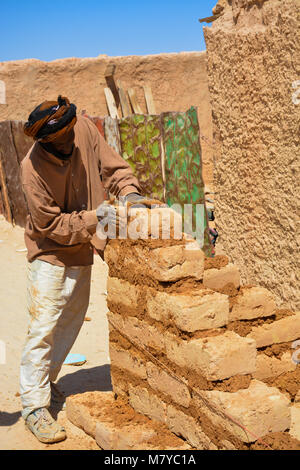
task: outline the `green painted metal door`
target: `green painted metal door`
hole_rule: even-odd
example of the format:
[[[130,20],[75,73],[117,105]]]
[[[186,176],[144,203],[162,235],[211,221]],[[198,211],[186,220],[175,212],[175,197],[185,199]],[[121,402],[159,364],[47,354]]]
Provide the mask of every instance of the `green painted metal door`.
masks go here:
[[[208,222],[205,203],[204,185],[202,175],[202,170],[201,147],[199,137],[199,126],[196,108],[193,107],[185,113],[163,113],[162,117],[163,139],[165,154],[166,190],[166,201],[169,206],[176,204],[180,204],[184,215],[185,227],[189,227],[187,231],[195,233],[197,238],[203,246],[203,250],[207,256],[211,256],[212,249],[209,234]],[[184,206],[191,205],[190,207]]]
[[[161,127],[160,116],[154,115],[133,115],[119,120],[119,126],[122,156],[131,166],[141,185],[142,189],[144,195],[162,200],[164,200],[164,190],[161,151]]]

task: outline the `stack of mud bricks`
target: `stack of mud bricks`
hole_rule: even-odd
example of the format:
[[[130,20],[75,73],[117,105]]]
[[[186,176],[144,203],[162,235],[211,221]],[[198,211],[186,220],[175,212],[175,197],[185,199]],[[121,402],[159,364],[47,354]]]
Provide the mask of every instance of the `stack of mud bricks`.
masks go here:
[[[207,259],[197,243],[184,235],[181,239],[174,239],[174,227],[178,222],[178,216],[169,209],[136,210],[135,220],[141,234],[158,238],[111,240],[105,249],[105,259],[109,267],[108,300],[109,346],[113,392],[90,392],[67,398],[67,415],[72,422],[94,437],[102,449],[123,449],[243,449],[290,448],[300,449],[300,396],[298,391],[300,380],[300,367],[291,357],[297,352],[293,348],[300,337],[300,314],[278,309],[270,292],[262,287],[240,285],[239,271],[225,255]],[[171,238],[163,239],[161,228],[153,233],[152,220],[171,220]]]
[[[194,449],[249,449],[272,433],[281,433],[290,439],[291,435],[299,440],[299,393],[297,398],[299,367],[292,360],[292,342],[300,338],[300,315],[286,310],[278,310],[272,295],[264,287],[241,286],[238,270],[225,255],[206,260],[203,253],[191,240],[112,240],[106,248],[105,259],[109,267],[108,292],[111,374],[114,393],[120,397],[136,411],[169,428],[171,432],[184,439]],[[296,386],[285,387],[283,377]]]

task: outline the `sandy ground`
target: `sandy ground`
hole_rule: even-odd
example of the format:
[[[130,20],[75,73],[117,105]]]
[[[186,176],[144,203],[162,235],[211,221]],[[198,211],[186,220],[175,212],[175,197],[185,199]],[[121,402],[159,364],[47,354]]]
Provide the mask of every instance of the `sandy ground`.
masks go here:
[[[24,231],[18,227],[12,228],[0,215],[0,257],[1,261],[0,280],[0,340],[6,344],[6,364],[0,364],[0,449],[10,450],[21,449],[99,449],[94,440],[68,421],[64,411],[58,412],[58,420],[65,426],[68,436],[67,440],[61,443],[50,445],[39,443],[33,435],[25,427],[20,414],[21,406],[19,395],[19,369],[20,359],[28,322],[28,315],[26,309],[26,273],[27,265],[25,247],[23,237]],[[107,265],[97,256],[93,267],[90,304],[87,315],[92,321],[85,321],[71,352],[84,354],[88,362],[82,366],[63,366],[57,382],[61,389],[68,395],[94,390],[107,391],[111,389],[108,349],[108,331],[106,315],[106,289]]]

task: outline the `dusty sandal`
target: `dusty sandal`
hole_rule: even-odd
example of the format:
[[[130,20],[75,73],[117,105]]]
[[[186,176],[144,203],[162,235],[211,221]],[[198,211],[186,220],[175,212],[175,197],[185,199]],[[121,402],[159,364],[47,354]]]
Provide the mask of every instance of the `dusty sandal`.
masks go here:
[[[27,417],[26,421],[26,425],[29,429],[37,438],[40,442],[47,443],[52,443],[59,442],[66,439],[66,434],[65,429],[58,424],[52,417],[49,412],[46,408],[39,408],[33,412]]]

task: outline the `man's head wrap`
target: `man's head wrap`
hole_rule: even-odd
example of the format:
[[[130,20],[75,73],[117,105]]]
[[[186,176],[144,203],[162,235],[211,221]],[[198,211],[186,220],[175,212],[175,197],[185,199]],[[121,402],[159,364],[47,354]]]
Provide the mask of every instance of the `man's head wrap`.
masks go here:
[[[33,110],[24,126],[24,134],[42,142],[53,142],[67,133],[73,128],[77,120],[76,115],[76,107],[74,104],[70,104],[68,98],[59,96],[57,101],[45,101]]]

